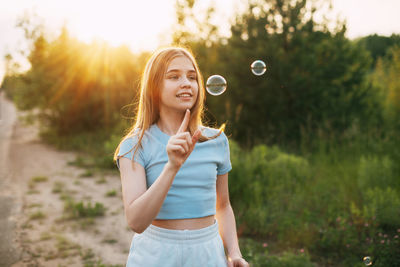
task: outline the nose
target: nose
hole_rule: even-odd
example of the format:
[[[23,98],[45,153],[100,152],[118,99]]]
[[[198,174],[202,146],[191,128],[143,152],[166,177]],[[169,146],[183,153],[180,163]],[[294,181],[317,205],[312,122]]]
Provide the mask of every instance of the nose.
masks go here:
[[[181,85],[183,87],[191,87],[191,82],[187,77],[183,77]]]

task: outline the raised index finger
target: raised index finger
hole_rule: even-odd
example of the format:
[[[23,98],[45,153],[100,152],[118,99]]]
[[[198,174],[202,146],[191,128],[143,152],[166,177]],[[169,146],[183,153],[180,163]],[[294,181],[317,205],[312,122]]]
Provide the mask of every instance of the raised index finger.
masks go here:
[[[190,117],[190,113],[189,109],[187,109],[183,120],[177,132],[177,133],[181,133],[186,131],[187,129]]]

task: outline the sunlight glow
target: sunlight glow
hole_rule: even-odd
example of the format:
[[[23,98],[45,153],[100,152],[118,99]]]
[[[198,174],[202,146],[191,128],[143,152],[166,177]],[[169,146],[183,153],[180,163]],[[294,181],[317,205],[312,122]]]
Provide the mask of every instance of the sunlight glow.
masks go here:
[[[45,10],[52,10],[54,15],[64,19],[59,24],[65,23],[70,32],[79,39],[85,42],[89,43],[95,40],[103,40],[113,46],[118,46],[123,44],[127,44],[134,50],[153,49],[157,47],[162,40],[166,38],[165,34],[171,30],[171,26],[174,22],[174,6],[168,1],[156,1],[152,0],[144,1],[123,0],[105,1],[84,0],[86,1],[72,0],[54,4],[50,1],[44,5],[38,6],[38,13],[49,13]],[[58,6],[54,10],[54,5]],[[41,9],[46,9],[41,12]]]

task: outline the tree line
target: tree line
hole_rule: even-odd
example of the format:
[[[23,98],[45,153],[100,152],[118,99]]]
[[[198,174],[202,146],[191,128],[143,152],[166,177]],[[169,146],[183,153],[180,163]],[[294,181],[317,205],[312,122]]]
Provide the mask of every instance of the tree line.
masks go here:
[[[257,144],[277,144],[290,147],[297,147],[302,141],[325,137],[343,137],[356,126],[361,132],[369,133],[382,128],[383,124],[391,128],[399,119],[399,83],[397,78],[399,71],[399,34],[388,37],[373,35],[350,41],[345,35],[346,25],[337,21],[336,29],[329,29],[326,23],[317,23],[314,17],[318,9],[308,0],[280,0],[250,1],[246,9],[237,15],[231,26],[231,36],[225,37],[219,35],[217,26],[209,23],[216,14],[213,7],[208,8],[203,22],[195,20],[195,1],[177,1],[176,9],[177,19],[176,29],[173,34],[174,44],[188,46],[195,54],[205,78],[213,74],[223,75],[228,80],[228,89],[221,97],[207,96],[207,120],[211,126],[227,122],[227,130],[233,139],[243,146],[253,146]],[[33,27],[28,17],[20,20],[18,24],[26,33],[26,39],[32,44],[28,57],[31,67],[27,72],[20,73],[9,67],[1,86],[21,109],[38,109],[42,124],[59,135],[72,135],[84,132],[105,131],[111,135],[121,122],[123,116],[132,118],[142,69],[150,52],[134,54],[125,46],[114,48],[101,41],[85,44],[70,36],[67,29],[63,29],[58,37],[50,39],[43,30]],[[267,72],[259,77],[252,75],[249,65],[258,58],[267,63]],[[188,20],[194,20],[198,32],[188,31]],[[12,66],[12,56],[6,55],[7,66]]]

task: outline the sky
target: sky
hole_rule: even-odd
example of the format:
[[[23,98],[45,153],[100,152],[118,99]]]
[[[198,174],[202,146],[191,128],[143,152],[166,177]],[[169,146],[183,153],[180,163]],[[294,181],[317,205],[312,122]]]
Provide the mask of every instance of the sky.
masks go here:
[[[175,21],[175,0],[28,0],[0,0],[0,82],[4,74],[4,55],[10,53],[24,66],[28,67],[22,56],[18,56],[18,50],[27,50],[22,30],[15,27],[17,18],[22,16],[25,12],[36,13],[46,27],[46,31],[56,35],[62,26],[66,25],[73,36],[84,42],[90,42],[95,38],[104,40],[114,46],[125,44],[129,46],[133,52],[144,50],[153,50],[160,45],[168,43],[170,39],[169,33]],[[329,13],[331,18],[339,18],[347,21],[347,37],[351,39],[376,33],[380,35],[389,36],[393,33],[400,34],[400,17],[398,13],[400,9],[400,0],[332,0],[333,12]],[[245,0],[219,0],[215,1],[218,14],[217,21],[221,26],[221,32],[227,34],[229,30],[228,23],[234,13],[244,5]],[[212,0],[197,1],[202,8],[207,7]]]

